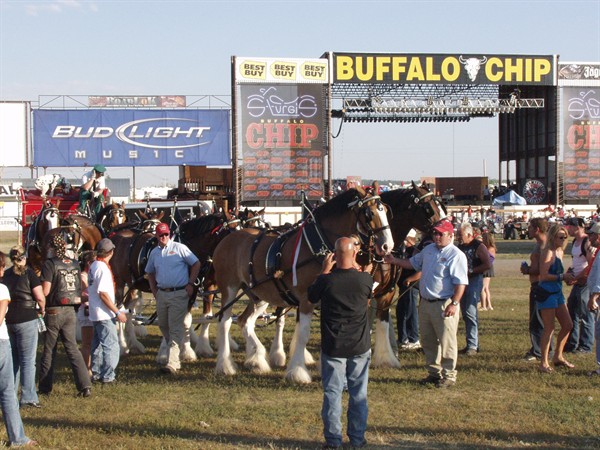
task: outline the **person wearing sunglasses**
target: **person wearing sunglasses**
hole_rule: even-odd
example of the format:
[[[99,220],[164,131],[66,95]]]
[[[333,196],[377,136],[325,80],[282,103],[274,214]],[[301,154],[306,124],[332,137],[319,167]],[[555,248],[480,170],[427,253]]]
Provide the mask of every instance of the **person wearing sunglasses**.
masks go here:
[[[566,360],[563,353],[566,342],[573,325],[567,308],[562,290],[562,284],[563,280],[568,283],[574,281],[574,276],[570,272],[565,273],[562,261],[567,244],[568,232],[563,225],[555,224],[549,230],[545,246],[542,250],[539,269],[540,273],[538,286],[551,294],[543,301],[539,301],[536,306],[540,313],[543,323],[543,331],[541,339],[541,362],[539,368],[540,372],[549,373],[554,370],[549,363],[550,344],[554,331],[555,317],[559,321],[561,328],[558,334],[553,360],[554,367],[562,366],[573,369],[574,365]]]
[[[420,252],[408,259],[402,259],[389,255],[384,256],[385,262],[398,265],[403,268],[412,269],[422,273],[419,285],[421,300],[418,311],[422,346],[425,356],[428,376],[421,381],[422,384],[433,384],[439,388],[449,388],[455,384],[457,375],[456,364],[458,353],[457,333],[459,320],[459,305],[466,287],[469,283],[467,259],[464,253],[454,245],[454,226],[448,219],[442,219],[433,226],[433,243],[427,246]]]
[[[572,271],[575,277],[570,294],[567,299],[567,307],[574,325],[565,346],[565,353],[592,353],[594,340],[594,317],[587,307],[589,299],[589,291],[587,283],[587,269],[593,258],[595,250],[591,245],[589,238],[585,231],[584,219],[576,217],[572,217],[566,220],[565,227],[573,239],[571,248],[572,262]]]
[[[24,248],[20,246],[15,246],[10,249],[9,255],[13,266],[6,270],[2,281],[8,288],[11,295],[11,303],[10,308],[6,315],[6,321],[11,343],[16,386],[21,385],[21,394],[20,403],[21,407],[32,407],[37,408],[41,407],[36,389],[35,377],[36,373],[36,357],[38,341],[38,314],[43,315],[45,307],[45,297],[43,293],[41,282],[32,269],[26,266],[26,257]]]
[[[183,344],[184,334],[184,319],[188,311],[189,301],[194,291],[194,283],[198,276],[201,264],[197,258],[186,245],[171,240],[169,226],[165,223],[161,223],[154,229],[159,244],[151,252],[146,266],[146,270],[151,290],[157,302],[157,312],[159,328],[168,346],[168,359],[166,365],[160,367],[161,372],[168,374],[174,374],[181,368],[180,357],[180,349]]]

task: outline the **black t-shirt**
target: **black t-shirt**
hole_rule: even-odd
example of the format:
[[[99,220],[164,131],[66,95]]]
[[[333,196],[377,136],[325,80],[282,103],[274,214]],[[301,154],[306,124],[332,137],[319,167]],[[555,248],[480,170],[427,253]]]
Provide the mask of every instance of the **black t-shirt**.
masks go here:
[[[330,274],[320,275],[308,289],[308,298],[313,303],[321,302],[321,349],[327,356],[346,358],[362,354],[368,351],[371,345],[368,318],[368,300],[372,295],[373,278],[369,273],[359,272],[354,269],[334,269]]]
[[[33,288],[41,285],[40,280],[30,268],[26,268],[25,273],[21,275],[16,274],[12,266],[4,272],[3,283],[8,287],[11,297],[11,301],[6,316],[6,324],[14,324],[26,322],[33,320],[37,318],[36,303],[32,293]]]

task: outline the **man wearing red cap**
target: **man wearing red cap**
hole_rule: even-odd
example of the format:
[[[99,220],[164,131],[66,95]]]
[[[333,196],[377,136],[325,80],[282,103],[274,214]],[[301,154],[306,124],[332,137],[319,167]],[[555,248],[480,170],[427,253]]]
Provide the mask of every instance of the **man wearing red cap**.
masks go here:
[[[450,220],[444,219],[435,224],[433,228],[433,245],[429,245],[409,259],[400,259],[389,255],[385,255],[385,262],[395,264],[401,267],[422,272],[420,283],[419,325],[421,336],[421,343],[425,356],[428,376],[422,380],[422,384],[433,384],[439,388],[447,388],[456,384],[456,364],[458,352],[457,335],[460,300],[468,283],[468,269],[466,256],[453,244],[454,228]]]
[[[194,283],[198,275],[201,265],[198,259],[189,249],[186,245],[170,240],[170,230],[168,225],[160,222],[155,231],[158,242],[158,246],[151,251],[146,268],[150,286],[157,303],[157,311],[159,327],[163,336],[169,347],[167,364],[160,369],[165,373],[174,374],[181,366],[179,357],[180,349],[184,336],[184,318],[188,311],[188,304],[193,292]]]

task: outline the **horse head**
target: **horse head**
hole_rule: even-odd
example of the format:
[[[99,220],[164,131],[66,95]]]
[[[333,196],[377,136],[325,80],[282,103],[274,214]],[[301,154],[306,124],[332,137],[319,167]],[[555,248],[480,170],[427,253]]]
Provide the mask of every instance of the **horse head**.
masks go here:
[[[426,186],[418,186],[413,182],[410,189],[397,189],[381,193],[381,199],[389,208],[392,214],[392,218],[390,221],[390,227],[395,241],[401,243],[404,239],[411,228],[417,229],[423,232],[428,233],[437,221],[446,217],[446,212],[442,203]]]
[[[316,208],[313,213],[316,222],[325,229],[329,228],[328,233],[330,237],[335,236],[334,240],[341,236],[348,236],[358,231],[364,244],[373,244],[378,255],[388,254],[393,248],[393,239],[389,226],[386,209],[379,196],[368,193],[363,188],[359,187],[348,190]]]
[[[246,208],[242,211],[240,211],[239,216],[243,228],[251,227],[255,227],[266,228],[267,224],[264,219],[265,208],[261,209],[263,210],[256,211]]]
[[[127,221],[125,210],[125,205],[123,201],[121,204],[113,202],[106,206],[100,213],[98,222],[102,229],[107,233],[119,225],[121,225]]]

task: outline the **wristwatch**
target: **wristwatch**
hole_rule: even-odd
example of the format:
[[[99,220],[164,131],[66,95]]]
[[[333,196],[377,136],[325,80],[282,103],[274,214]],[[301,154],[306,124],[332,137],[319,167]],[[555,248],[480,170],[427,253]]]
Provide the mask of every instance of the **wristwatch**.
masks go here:
[[[458,306],[459,304],[459,302],[457,302],[454,300],[452,300],[451,303],[453,306]]]

